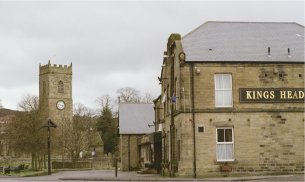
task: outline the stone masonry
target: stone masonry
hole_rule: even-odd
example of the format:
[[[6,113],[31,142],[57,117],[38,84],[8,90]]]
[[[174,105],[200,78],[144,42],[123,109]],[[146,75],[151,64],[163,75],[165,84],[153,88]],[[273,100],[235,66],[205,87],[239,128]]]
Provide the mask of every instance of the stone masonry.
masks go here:
[[[160,81],[161,85],[161,96],[155,101],[157,124],[162,124],[164,145],[162,150],[164,164],[168,161],[174,165],[163,168],[176,176],[194,176],[194,166],[196,166],[196,177],[222,174],[221,167],[225,165],[230,167],[230,171],[234,173],[284,173],[304,171],[304,102],[240,103],[240,88],[249,88],[253,89],[264,88],[304,88],[304,62],[299,63],[275,62],[262,63],[254,62],[187,62],[178,57],[184,51],[179,34],[173,34],[169,37],[162,68]],[[232,78],[232,107],[215,108],[215,74],[230,74]],[[216,152],[217,128],[228,128],[233,128],[233,139],[234,161],[217,161]],[[204,128],[204,132],[199,132],[199,127]],[[195,93],[192,95],[192,84]],[[177,100],[171,99],[173,94]],[[192,106],[192,96],[194,97],[194,102]],[[196,142],[194,148],[194,137]]]
[[[39,96],[40,100],[39,101],[40,109],[44,111],[46,119],[49,118],[59,125],[66,120],[72,121],[73,112],[72,89],[72,62],[70,66],[64,65],[53,65],[49,62],[48,64],[44,65],[40,65],[39,70]],[[62,110],[60,110],[55,106],[59,100],[64,101],[66,107]],[[63,92],[59,92],[58,87],[59,82],[62,82],[63,86]]]
[[[139,153],[138,138],[144,135],[128,134],[121,134],[120,137],[120,150],[121,166],[121,170],[123,171],[127,171],[139,168],[139,164],[140,157],[139,159],[140,154]]]

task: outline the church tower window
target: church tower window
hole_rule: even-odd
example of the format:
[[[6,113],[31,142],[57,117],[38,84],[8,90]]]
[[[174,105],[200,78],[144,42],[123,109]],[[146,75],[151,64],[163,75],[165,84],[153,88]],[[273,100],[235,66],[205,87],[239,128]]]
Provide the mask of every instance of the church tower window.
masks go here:
[[[58,84],[58,93],[64,93],[64,85],[62,81],[59,81]]]
[[[42,86],[43,93],[41,94],[46,95],[46,83],[47,82],[43,81],[43,88]]]

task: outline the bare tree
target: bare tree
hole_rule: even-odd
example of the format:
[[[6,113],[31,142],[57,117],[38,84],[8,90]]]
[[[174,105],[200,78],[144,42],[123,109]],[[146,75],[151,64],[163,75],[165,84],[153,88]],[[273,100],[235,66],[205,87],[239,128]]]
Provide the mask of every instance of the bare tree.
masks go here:
[[[38,108],[38,97],[31,95],[25,95],[22,99],[18,104],[22,111],[17,113],[15,119],[7,125],[6,132],[7,137],[9,140],[9,146],[13,149],[15,153],[27,154],[31,154],[32,158],[32,169],[36,170],[38,169],[42,169],[42,158],[46,152],[45,147],[45,138],[44,134],[41,129],[42,125],[42,117],[41,113]]]
[[[96,99],[97,104],[102,108],[106,108],[111,109],[114,107],[114,102],[112,98],[111,99],[110,95],[106,94],[107,95],[102,95],[102,96]]]
[[[0,109],[4,108],[3,107],[1,99],[0,100]]]
[[[72,159],[73,162],[77,160],[79,156],[80,151],[84,151],[88,150],[90,143],[89,139],[92,137],[95,125],[96,125],[94,120],[93,117],[93,112],[88,108],[82,104],[81,103],[78,103],[74,104],[74,112],[73,121],[68,120],[63,122],[60,124],[63,131],[64,132],[62,132],[64,136],[61,136],[62,144],[64,148],[64,153],[69,155],[68,156]]]
[[[142,102],[145,103],[152,103],[153,101],[153,95],[150,93],[146,92],[144,96],[142,98]]]
[[[37,96],[32,95],[28,94],[27,94],[23,96],[22,100],[18,103],[18,107],[23,111],[28,112],[34,111],[38,111],[39,107],[39,97]]]
[[[93,117],[94,113],[95,112],[91,109],[85,106],[84,104],[80,103],[74,103],[73,106],[73,110],[74,116],[82,116]]]
[[[120,98],[120,102],[135,103],[137,103],[141,101],[140,97],[139,96],[139,91],[131,87],[124,87],[119,89],[118,88],[117,93],[118,93]]]

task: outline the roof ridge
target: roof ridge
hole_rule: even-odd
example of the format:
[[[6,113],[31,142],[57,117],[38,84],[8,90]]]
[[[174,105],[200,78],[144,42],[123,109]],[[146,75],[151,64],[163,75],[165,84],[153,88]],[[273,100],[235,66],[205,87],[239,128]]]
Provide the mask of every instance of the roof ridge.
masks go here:
[[[303,27],[305,26],[296,22],[282,22],[278,21],[280,22],[272,21],[208,21],[205,23],[252,23],[257,24],[255,23],[268,24],[295,24]]]
[[[196,28],[185,35],[180,39],[183,39],[191,34],[203,26],[209,22],[210,21],[207,21],[205,22]]]
[[[305,28],[304,25],[294,22],[272,22],[264,21],[266,22],[262,21],[263,22],[256,21],[250,22],[252,21],[207,21],[205,22],[193,30],[182,37],[182,39],[186,38],[188,36],[199,29],[205,25],[209,23],[252,23],[257,24],[255,23],[268,24],[293,24],[303,27],[301,28]]]
[[[297,22],[282,22],[278,21],[280,22],[272,21],[208,21],[204,23],[275,23],[284,24],[288,24],[286,23],[291,24],[291,23],[293,24]]]

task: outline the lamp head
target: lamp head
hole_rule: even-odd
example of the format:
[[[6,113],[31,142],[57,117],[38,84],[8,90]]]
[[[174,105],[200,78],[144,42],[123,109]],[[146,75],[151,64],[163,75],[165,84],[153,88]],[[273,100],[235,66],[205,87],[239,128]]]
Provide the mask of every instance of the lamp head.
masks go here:
[[[58,126],[50,119],[48,119],[48,127],[51,127],[56,128]]]

